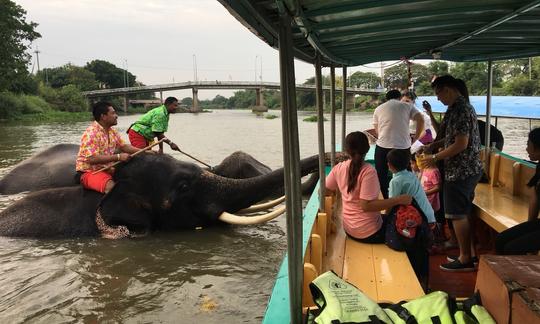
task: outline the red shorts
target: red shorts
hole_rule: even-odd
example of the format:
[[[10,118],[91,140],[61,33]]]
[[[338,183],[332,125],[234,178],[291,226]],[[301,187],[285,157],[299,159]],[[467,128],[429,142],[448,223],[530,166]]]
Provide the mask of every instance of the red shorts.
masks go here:
[[[101,193],[105,193],[105,188],[108,181],[112,181],[112,175],[104,171],[99,172],[95,174],[92,173],[95,171],[89,171],[83,173],[80,178],[80,182],[84,188],[96,191]]]
[[[133,146],[140,149],[147,147],[149,144],[149,142],[145,137],[131,129],[129,129],[128,134],[129,140],[132,146]]]

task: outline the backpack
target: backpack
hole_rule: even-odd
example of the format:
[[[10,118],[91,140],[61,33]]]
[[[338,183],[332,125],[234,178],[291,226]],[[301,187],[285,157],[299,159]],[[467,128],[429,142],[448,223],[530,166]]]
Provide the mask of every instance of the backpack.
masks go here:
[[[393,207],[388,215],[388,219],[385,231],[385,244],[396,251],[405,251],[419,248],[426,249],[432,248],[433,240],[433,234],[428,224],[427,218],[415,200],[413,198],[411,205],[403,206],[397,206]]]

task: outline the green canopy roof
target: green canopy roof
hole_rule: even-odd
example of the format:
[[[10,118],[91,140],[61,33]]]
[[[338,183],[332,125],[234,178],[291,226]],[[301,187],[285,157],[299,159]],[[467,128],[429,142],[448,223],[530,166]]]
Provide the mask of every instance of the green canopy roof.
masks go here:
[[[351,66],[388,60],[411,59],[430,59],[437,58],[453,61],[482,61],[534,56],[540,55],[540,0],[449,0],[413,1],[377,0],[218,0],[243,24],[256,35],[274,48],[278,48],[278,17],[280,10],[285,10],[293,17],[294,51],[296,58],[313,64],[316,51],[321,52],[323,65],[344,65]]]

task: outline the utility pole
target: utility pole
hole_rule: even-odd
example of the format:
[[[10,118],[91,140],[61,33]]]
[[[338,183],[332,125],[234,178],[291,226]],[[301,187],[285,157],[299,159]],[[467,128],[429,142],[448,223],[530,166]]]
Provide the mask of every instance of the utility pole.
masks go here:
[[[530,57],[528,58],[529,62],[529,66],[528,71],[529,69],[528,73],[529,71],[529,80],[532,80],[532,58]],[[39,60],[38,62],[38,71],[39,69]]]
[[[37,66],[37,71],[39,74],[40,69],[39,54],[40,52],[38,48],[36,46],[36,50],[33,52],[36,54]]]
[[[255,76],[254,81],[257,82],[257,58],[260,56],[258,55],[255,56],[254,69],[254,74],[255,72],[254,76],[254,78]]]
[[[381,76],[381,86],[384,90],[384,79],[383,64],[384,63],[380,62]]]
[[[128,77],[128,73],[127,71],[128,67],[127,63],[127,59],[124,59],[124,88],[127,88],[129,84]]]
[[[260,56],[260,80],[262,84],[263,79],[262,74],[263,76],[262,70],[263,72],[262,65],[262,56]]]
[[[197,82],[198,80],[197,71],[197,67],[196,56],[197,55],[193,54],[193,63],[194,77],[194,81]]]

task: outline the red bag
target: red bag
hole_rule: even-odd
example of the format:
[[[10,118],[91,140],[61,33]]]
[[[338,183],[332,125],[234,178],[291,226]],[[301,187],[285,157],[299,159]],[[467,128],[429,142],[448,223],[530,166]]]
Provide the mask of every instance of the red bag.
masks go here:
[[[411,205],[406,206],[402,205],[398,207],[396,214],[395,226],[398,233],[399,234],[407,238],[414,238],[416,235],[417,229],[422,223],[422,217],[418,210]]]

